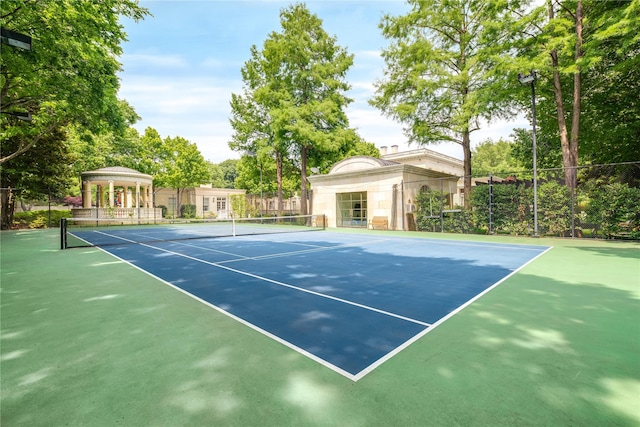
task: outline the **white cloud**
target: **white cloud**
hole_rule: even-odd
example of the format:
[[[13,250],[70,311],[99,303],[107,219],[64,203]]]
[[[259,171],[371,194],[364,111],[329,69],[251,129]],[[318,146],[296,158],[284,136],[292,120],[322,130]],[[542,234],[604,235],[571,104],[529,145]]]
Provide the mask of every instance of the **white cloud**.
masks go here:
[[[167,77],[139,75],[135,76],[130,75],[121,84],[120,97],[126,99],[143,118],[134,126],[142,133],[146,127],[152,127],[158,131],[162,137],[173,136],[180,136],[196,144],[205,158],[216,163],[239,156],[227,147],[233,131],[228,121],[230,114],[229,102],[233,92],[239,92],[241,85],[240,81],[184,77]]]

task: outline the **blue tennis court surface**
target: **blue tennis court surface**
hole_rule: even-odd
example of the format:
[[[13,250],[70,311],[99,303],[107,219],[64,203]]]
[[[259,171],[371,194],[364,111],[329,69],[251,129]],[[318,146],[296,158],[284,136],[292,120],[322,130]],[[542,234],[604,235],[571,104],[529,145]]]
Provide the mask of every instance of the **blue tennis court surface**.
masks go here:
[[[324,233],[298,233],[264,236],[251,236],[115,245],[104,248],[108,252],[323,364],[353,380],[357,380],[465,305],[544,252],[548,247],[451,241],[414,238],[387,237],[383,235]],[[91,235],[81,237],[91,242]]]

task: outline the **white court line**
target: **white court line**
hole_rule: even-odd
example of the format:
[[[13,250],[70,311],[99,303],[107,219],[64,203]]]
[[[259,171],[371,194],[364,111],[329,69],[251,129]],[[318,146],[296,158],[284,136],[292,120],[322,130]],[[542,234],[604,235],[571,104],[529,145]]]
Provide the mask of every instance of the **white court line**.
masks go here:
[[[272,279],[229,267],[218,263],[208,261],[198,258],[165,249],[152,246],[148,244],[140,243],[140,245],[171,254],[216,267],[229,271],[285,287],[307,293],[364,309],[400,319],[425,326],[430,326],[430,324],[414,319],[389,312],[365,305],[329,295],[306,289],[292,285]]]
[[[343,376],[353,381],[357,381],[356,376],[302,348],[273,334],[268,331],[261,328],[256,325],[245,320],[203,299],[198,297],[160,277],[155,275],[148,271],[116,255],[101,247],[96,247],[101,251],[106,253],[123,262],[163,283],[205,305],[266,336],[305,356]]]
[[[385,239],[378,239],[378,240],[363,242],[356,242],[342,245],[332,246],[318,246],[312,249],[303,250],[286,252],[256,256],[257,257],[245,257],[244,259],[230,260],[220,262],[220,264],[229,263],[246,260],[261,260],[294,255],[334,250],[344,248],[358,246],[362,246],[363,244],[376,243],[385,241]]]
[[[521,266],[486,289],[438,320],[429,327],[416,335],[401,345],[397,347],[392,351],[362,370],[358,374],[354,375],[354,381],[357,381],[400,352],[450,318],[455,315],[474,302],[514,275],[528,265],[552,249],[554,247],[548,247],[548,248]]]
[[[223,251],[199,245],[186,243],[180,241],[162,240],[162,242],[166,242],[183,246],[191,247],[217,253],[229,255],[237,257],[237,259],[232,260],[220,261],[223,262],[232,262],[250,259],[256,259],[256,258],[225,251]],[[326,246],[313,245],[309,244],[305,244],[294,242],[281,242],[265,239],[246,239],[242,238],[243,241],[248,241],[276,243],[280,243],[303,246],[306,246],[314,248],[326,248]],[[283,253],[286,254],[294,254],[299,253],[295,251]],[[210,240],[219,239],[216,237],[211,237]],[[237,236],[240,237],[248,237],[250,236]],[[299,251],[302,252],[307,252],[305,251]],[[207,239],[206,237],[203,239]],[[278,254],[274,254],[277,256]]]
[[[224,269],[279,285],[315,295],[380,313],[425,326],[425,329],[356,374],[352,374],[309,352],[273,334],[206,301],[127,261],[101,248],[98,248],[105,252],[183,293],[251,328],[265,335],[306,356],[324,366],[356,382],[365,376],[409,346],[480,298],[553,248],[549,247],[506,276],[432,324],[430,324],[363,305],[302,288],[231,268],[226,266],[145,244],[139,243],[144,246]],[[391,237],[372,241],[355,243],[333,247],[322,247],[317,250],[332,249],[369,243],[399,239]],[[492,244],[486,245],[461,244],[461,246],[480,246],[495,247],[499,245],[511,245],[509,244]],[[116,236],[112,236],[128,242],[138,243],[134,241]],[[272,256],[283,256],[287,254],[295,254],[295,252],[276,254]],[[299,251],[300,252],[311,252],[315,250]],[[430,239],[440,243],[444,241]],[[518,249],[535,249],[535,247]],[[460,243],[447,241],[452,244]]]

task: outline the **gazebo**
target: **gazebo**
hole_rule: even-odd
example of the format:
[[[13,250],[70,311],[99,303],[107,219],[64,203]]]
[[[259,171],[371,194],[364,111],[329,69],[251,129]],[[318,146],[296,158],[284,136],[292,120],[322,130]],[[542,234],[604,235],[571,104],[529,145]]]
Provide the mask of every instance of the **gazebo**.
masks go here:
[[[152,185],[153,177],[125,167],[107,167],[81,173],[83,207],[72,210],[74,218],[130,218],[134,219],[147,218],[161,219],[161,209],[153,208],[153,192]]]

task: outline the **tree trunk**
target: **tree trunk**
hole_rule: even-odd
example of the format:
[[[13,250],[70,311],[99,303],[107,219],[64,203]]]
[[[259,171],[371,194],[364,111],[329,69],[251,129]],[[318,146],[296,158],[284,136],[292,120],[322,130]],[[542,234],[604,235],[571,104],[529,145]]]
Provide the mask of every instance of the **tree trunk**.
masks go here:
[[[13,221],[14,209],[14,198],[12,193],[11,188],[3,188],[1,191],[1,212],[0,229],[4,230],[8,230],[11,226]]]
[[[558,127],[562,153],[563,164],[565,176],[565,185],[570,185],[571,179],[571,172],[572,168],[570,144],[568,131],[565,117],[565,113],[559,69],[558,51],[554,49],[550,53],[553,72],[553,84],[557,115]],[[551,0],[548,1],[549,20],[555,19],[555,14]]]
[[[569,147],[571,165],[569,179],[566,184],[572,188],[575,188],[576,182],[576,168],[578,164],[578,153],[581,105],[581,68],[578,61],[585,55],[582,48],[583,40],[583,9],[582,0],[579,0],[576,6],[576,12],[575,17],[576,23],[575,27],[576,35],[576,43],[575,56],[576,70],[574,73],[574,84],[573,109],[571,131],[571,137]]]
[[[303,145],[301,149],[301,215],[307,215],[308,211],[307,206],[307,185],[306,174],[307,152],[307,146]]]
[[[464,160],[464,208],[470,208],[471,204],[471,193],[472,189],[471,182],[472,173],[471,164],[470,132],[466,129],[462,134],[462,144]]]
[[[576,169],[578,162],[578,151],[580,122],[581,102],[581,73],[577,62],[584,54],[582,50],[583,11],[582,2],[583,1],[579,0],[576,6],[575,22],[576,40],[575,62],[577,69],[574,73],[573,104],[571,127],[571,134],[569,135],[566,120],[566,112],[564,107],[560,77],[559,68],[558,51],[554,50],[550,53],[553,72],[553,82],[557,114],[558,125],[562,154],[565,181],[565,185],[574,189],[576,182]],[[554,19],[555,15],[553,8],[552,2],[548,0],[549,20]]]

